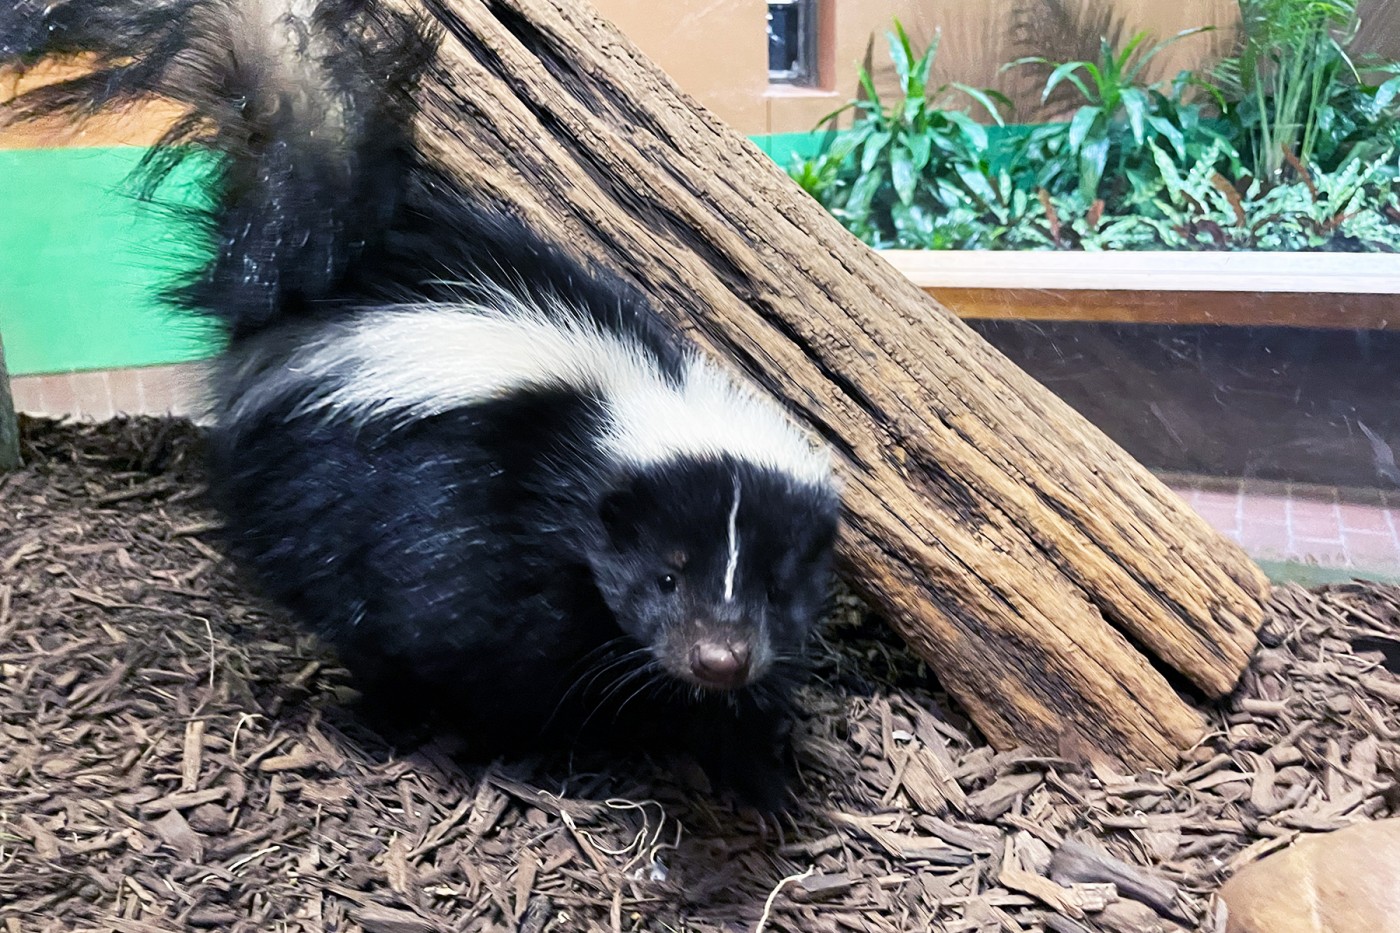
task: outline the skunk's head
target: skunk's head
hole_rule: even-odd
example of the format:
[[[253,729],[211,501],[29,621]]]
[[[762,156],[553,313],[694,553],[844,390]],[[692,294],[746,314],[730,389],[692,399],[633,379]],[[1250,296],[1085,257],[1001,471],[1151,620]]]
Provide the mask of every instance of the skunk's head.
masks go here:
[[[775,668],[797,663],[821,613],[827,593],[838,520],[838,498],[833,485],[817,485],[740,461],[682,458],[633,471],[601,500],[598,509],[600,534],[590,556],[595,581],[624,631],[646,647],[666,673],[694,686],[714,690],[738,689],[758,681]]]

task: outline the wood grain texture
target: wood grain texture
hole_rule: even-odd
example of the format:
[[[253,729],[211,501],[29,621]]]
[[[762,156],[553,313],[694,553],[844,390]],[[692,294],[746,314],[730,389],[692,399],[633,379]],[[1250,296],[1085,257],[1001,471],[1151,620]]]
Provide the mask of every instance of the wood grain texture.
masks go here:
[[[1109,440],[840,227],[749,142],[705,113],[616,31],[577,0],[427,0],[445,30],[440,67],[423,90],[422,145],[451,170],[587,256],[629,276],[710,350],[772,393],[836,449],[842,468],[847,512],[842,551],[848,574],[932,668],[994,743],[1137,765],[1165,763],[1202,734],[1202,721],[1157,668],[1175,671],[1212,697],[1230,691],[1250,654],[1267,584],[1259,570]]]
[[[1038,251],[1009,254],[995,251],[884,250],[879,256],[963,319],[1103,322],[1172,325],[1268,326],[1356,330],[1385,330],[1400,327],[1400,256],[1383,254],[1130,251],[1126,252]]]

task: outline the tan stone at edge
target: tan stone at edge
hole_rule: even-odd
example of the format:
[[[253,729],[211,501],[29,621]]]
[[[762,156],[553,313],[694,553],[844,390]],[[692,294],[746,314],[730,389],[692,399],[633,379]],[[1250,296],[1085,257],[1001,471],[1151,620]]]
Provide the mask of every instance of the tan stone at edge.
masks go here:
[[[1289,849],[1259,861],[1238,872],[1219,892],[1229,909],[1227,933],[1400,933],[1400,818],[1359,824],[1334,832],[1304,838]]]

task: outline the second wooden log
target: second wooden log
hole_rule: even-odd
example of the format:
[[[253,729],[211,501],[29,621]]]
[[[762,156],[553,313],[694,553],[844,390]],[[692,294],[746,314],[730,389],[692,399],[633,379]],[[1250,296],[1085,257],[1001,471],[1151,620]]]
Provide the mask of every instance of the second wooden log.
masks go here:
[[[452,171],[591,258],[624,273],[691,330],[700,342],[786,404],[836,450],[843,466],[848,516],[842,551],[850,577],[932,667],[995,745],[1027,744],[1048,752],[1141,765],[1165,765],[1202,733],[1202,720],[1163,673],[1175,672],[1212,697],[1229,691],[1249,658],[1268,585],[1256,567],[1112,442],[858,242],[746,140],[703,111],[616,31],[576,0],[428,0],[445,33],[440,66],[423,91],[422,145]]]

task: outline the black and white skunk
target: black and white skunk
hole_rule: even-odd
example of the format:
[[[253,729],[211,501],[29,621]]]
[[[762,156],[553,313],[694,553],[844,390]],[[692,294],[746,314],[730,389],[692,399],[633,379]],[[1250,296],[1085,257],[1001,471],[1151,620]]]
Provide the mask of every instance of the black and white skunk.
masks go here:
[[[584,729],[684,742],[720,785],[763,807],[781,803],[787,696],[826,597],[839,501],[828,458],[778,409],[699,357],[623,279],[583,265],[424,163],[412,144],[412,92],[431,51],[430,30],[389,6],[363,0],[23,0],[0,18],[0,52],[16,58],[72,49],[96,52],[105,64],[96,74],[35,92],[14,105],[23,114],[98,108],[156,93],[188,103],[193,113],[170,138],[220,155],[215,206],[199,226],[217,255],[175,294],[183,306],[218,317],[231,338],[213,383],[212,492],[225,517],[231,551],[267,593],[336,647],[379,712],[450,719],[486,755],[574,736]]]

